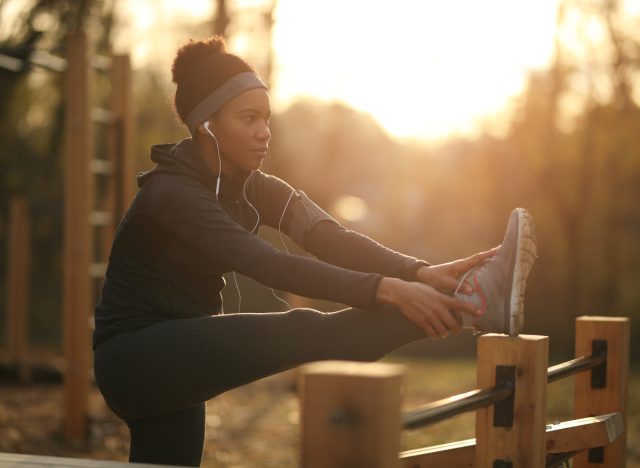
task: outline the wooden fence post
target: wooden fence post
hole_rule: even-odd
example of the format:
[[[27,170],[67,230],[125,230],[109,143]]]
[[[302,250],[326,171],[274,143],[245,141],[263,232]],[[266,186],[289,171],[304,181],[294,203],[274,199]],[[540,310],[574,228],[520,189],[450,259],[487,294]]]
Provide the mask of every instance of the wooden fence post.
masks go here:
[[[301,392],[301,448],[302,466],[306,468],[393,468],[399,466],[399,457],[401,421],[401,387],[405,368],[396,365],[379,363],[360,363],[331,361],[311,364],[303,368]]]
[[[136,160],[133,146],[135,127],[134,111],[133,107],[132,78],[130,59],[128,55],[118,55],[113,57],[111,75],[111,109],[117,116],[117,124],[115,152],[116,168],[115,175],[117,190],[116,200],[114,208],[114,223],[117,224],[128,208],[137,191],[136,178]]]
[[[31,240],[30,230],[31,225],[27,199],[23,196],[15,196],[10,200],[8,252],[7,301],[7,341],[10,361],[16,365],[19,379],[23,382],[29,381],[30,373],[28,359],[29,287]]]
[[[68,51],[68,67],[66,72],[65,139],[64,260],[64,293],[63,297],[65,376],[65,417],[63,425],[64,434],[67,439],[81,440],[86,437],[91,353],[89,319],[92,307],[92,291],[89,271],[93,250],[89,220],[90,213],[93,208],[94,193],[89,165],[93,151],[93,135],[90,100],[92,83],[87,38],[82,32],[71,35],[67,43]]]
[[[478,410],[476,416],[476,467],[515,467],[520,468],[545,466],[545,444],[548,349],[548,336],[522,335],[515,337],[493,334],[487,334],[479,338],[477,357],[478,366],[477,385],[481,390],[510,382],[516,386],[513,401],[507,400]]]
[[[576,418],[619,412],[623,418],[624,434],[611,444],[601,448],[592,449],[575,457],[574,468],[595,467],[624,467],[626,462],[627,405],[628,391],[630,323],[628,318],[584,316],[576,318],[576,327],[575,350],[576,356],[587,356],[595,352],[606,352],[606,363],[588,372],[582,372],[576,376],[574,414]]]

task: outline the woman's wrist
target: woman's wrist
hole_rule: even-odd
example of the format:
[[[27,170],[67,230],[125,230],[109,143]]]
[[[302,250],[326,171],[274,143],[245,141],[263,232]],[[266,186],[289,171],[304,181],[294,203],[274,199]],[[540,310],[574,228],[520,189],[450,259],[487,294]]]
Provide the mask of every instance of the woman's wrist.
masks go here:
[[[378,283],[378,288],[376,292],[376,299],[379,303],[390,304],[395,304],[397,299],[397,283],[403,281],[397,278],[385,277]]]
[[[415,276],[417,281],[428,284],[430,283],[431,270],[431,266],[429,265],[424,265],[426,266],[421,266],[416,272]]]
[[[412,272],[409,278],[404,278],[405,280],[412,281],[420,281],[421,270],[427,270],[432,265],[427,262],[423,260],[417,260],[412,267]]]

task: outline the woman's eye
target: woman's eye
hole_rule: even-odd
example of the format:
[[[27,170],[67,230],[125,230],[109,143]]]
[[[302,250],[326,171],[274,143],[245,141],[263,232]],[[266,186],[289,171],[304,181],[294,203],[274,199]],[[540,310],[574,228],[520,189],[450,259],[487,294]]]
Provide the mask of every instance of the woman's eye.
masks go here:
[[[248,115],[244,117],[244,120],[249,123],[251,123],[255,121],[256,117],[253,115]]]

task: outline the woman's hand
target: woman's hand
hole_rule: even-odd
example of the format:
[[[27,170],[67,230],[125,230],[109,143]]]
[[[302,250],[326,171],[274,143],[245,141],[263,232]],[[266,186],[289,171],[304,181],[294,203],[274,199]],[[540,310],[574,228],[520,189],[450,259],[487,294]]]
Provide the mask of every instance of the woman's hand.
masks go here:
[[[454,291],[457,287],[462,275],[472,268],[480,264],[495,254],[500,246],[487,251],[478,253],[466,258],[438,265],[421,267],[417,270],[416,277],[417,280],[434,288],[440,291]],[[469,286],[465,286],[462,292],[470,293]]]
[[[395,278],[386,277],[381,280],[377,292],[377,298],[379,302],[397,305],[405,317],[417,325],[431,338],[445,337],[451,332],[455,334],[460,333],[462,321],[460,315],[460,311],[469,313],[477,317],[480,313],[473,304],[465,302],[442,293],[427,285],[417,282],[408,282]]]

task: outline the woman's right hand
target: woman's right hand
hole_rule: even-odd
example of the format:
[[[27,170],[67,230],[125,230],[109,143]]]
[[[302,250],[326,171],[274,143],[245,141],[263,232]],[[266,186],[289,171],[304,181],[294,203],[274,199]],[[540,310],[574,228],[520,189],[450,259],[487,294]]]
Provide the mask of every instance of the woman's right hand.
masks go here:
[[[409,282],[394,278],[385,277],[380,281],[376,296],[379,302],[396,305],[406,317],[422,329],[426,335],[432,338],[447,337],[449,333],[458,334],[461,329],[462,320],[460,316],[461,312],[471,313],[475,318],[481,314],[474,305],[444,294],[425,284],[417,282]]]

